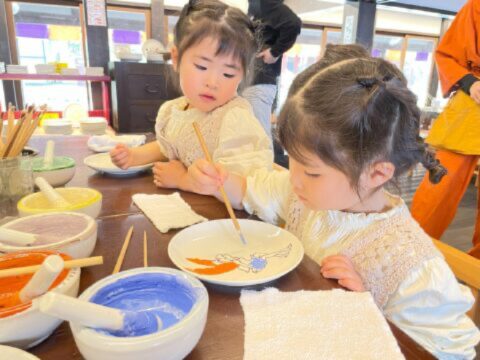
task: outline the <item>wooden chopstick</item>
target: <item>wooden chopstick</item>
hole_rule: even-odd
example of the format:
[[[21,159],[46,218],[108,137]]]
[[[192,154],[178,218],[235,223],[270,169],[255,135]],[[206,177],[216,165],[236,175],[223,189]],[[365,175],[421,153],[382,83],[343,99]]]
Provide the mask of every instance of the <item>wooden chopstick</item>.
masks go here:
[[[129,243],[132,236],[133,230],[134,229],[133,225],[132,225],[127,233],[122,247],[118,257],[113,271],[112,274],[118,273],[120,270],[121,266],[122,266],[125,255],[128,248]]]
[[[24,130],[16,143],[15,147],[12,153],[12,156],[15,157],[19,155],[26,144],[30,139],[34,132],[38,126],[40,120],[43,115],[43,111],[35,118],[33,118],[35,109],[32,106],[27,113],[26,125],[24,126]]]
[[[65,270],[66,269],[81,267],[85,267],[103,264],[103,256],[96,256],[94,257],[84,258],[65,261],[64,266]],[[23,275],[33,273],[40,269],[41,265],[32,265],[34,266],[29,266],[13,268],[8,269],[0,270],[0,278]]]
[[[236,217],[227,194],[225,192],[223,185],[220,188],[220,192],[226,207],[234,226],[238,233],[242,243],[246,245],[246,240],[241,230],[240,225]],[[194,121],[192,124],[205,156],[210,163],[214,165],[213,161],[210,155],[204,139],[197,125]]]
[[[144,267],[148,267],[148,256],[147,243],[148,243],[146,231],[144,231],[144,240],[143,244],[144,254]]]

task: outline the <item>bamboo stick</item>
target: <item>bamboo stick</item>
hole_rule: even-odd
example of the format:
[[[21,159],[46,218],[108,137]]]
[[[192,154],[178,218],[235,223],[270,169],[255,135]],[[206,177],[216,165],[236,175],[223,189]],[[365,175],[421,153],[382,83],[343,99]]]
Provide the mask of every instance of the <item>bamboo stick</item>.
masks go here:
[[[118,273],[120,270],[130,241],[133,231],[134,227],[132,226],[131,226],[126,236],[122,247],[118,257],[113,271],[112,274]]]
[[[148,247],[147,245],[148,243],[146,231],[144,231],[144,239],[143,243],[144,255],[144,267],[148,267]]]
[[[85,267],[99,265],[103,264],[103,256],[96,256],[94,257],[84,258],[65,261],[64,266],[65,270],[66,269],[81,267]],[[37,271],[41,267],[41,263],[40,265],[36,265],[23,267],[12,268],[8,269],[0,270],[0,278],[15,276],[23,275],[33,273]]]

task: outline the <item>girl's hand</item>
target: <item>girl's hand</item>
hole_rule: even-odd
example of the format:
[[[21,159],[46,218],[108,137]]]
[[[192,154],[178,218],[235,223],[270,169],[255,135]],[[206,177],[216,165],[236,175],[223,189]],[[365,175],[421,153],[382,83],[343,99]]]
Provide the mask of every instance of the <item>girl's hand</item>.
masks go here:
[[[177,160],[173,160],[166,162],[156,162],[153,167],[154,183],[157,187],[168,188],[181,188],[182,180],[188,175],[187,170],[183,163]]]
[[[219,187],[224,183],[228,176],[228,174],[223,167],[217,164],[213,165],[204,159],[197,159],[188,169],[188,170],[192,191],[206,195],[215,195],[218,191]]]
[[[326,257],[322,262],[321,267],[321,274],[326,278],[337,279],[339,284],[348,289],[354,291],[361,292],[366,291],[361,278],[359,274],[355,270],[354,266],[349,258],[343,255],[334,255]]]
[[[275,63],[278,59],[278,57],[273,57],[273,54],[272,56],[270,48],[268,48],[262,51],[263,52],[258,53],[256,57],[258,58],[262,58],[263,62],[267,64],[271,64]]]
[[[122,169],[128,169],[131,165],[132,167],[133,157],[132,150],[129,148],[124,144],[117,144],[109,153],[112,161],[115,165]]]

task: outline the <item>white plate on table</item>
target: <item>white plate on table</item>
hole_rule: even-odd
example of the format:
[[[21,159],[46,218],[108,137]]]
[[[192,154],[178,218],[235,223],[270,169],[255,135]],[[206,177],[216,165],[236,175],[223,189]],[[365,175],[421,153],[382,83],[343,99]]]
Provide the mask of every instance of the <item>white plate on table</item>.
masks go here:
[[[17,348],[8,346],[0,345],[0,359],[31,360],[40,360],[39,358],[27,352]]]
[[[204,281],[216,284],[231,286],[246,286],[260,284],[272,281],[292,271],[302,260],[304,253],[303,247],[299,240],[291,233],[279,227],[259,221],[251,220],[239,220],[242,231],[247,241],[247,246],[242,243],[230,219],[223,219],[200,223],[189,227],[181,231],[172,238],[168,247],[168,254],[173,263],[179,268]]]
[[[84,164],[93,169],[97,171],[116,176],[127,176],[139,173],[139,172],[146,171],[154,165],[151,163],[147,164],[138,166],[134,166],[124,170],[116,166],[111,160],[109,153],[100,153],[89,156],[84,159]]]

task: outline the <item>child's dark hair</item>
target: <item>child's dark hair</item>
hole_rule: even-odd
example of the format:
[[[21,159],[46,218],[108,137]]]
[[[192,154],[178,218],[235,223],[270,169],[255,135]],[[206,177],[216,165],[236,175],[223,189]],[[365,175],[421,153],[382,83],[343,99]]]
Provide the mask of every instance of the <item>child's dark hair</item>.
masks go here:
[[[296,76],[289,89],[289,96],[297,92],[305,83],[308,79],[315,75],[318,71],[338,62],[348,59],[355,58],[370,58],[370,55],[366,49],[366,48],[361,45],[355,44],[331,44],[327,44],[323,55],[318,62],[314,63],[298,75]]]
[[[283,108],[278,120],[278,136],[280,141],[291,156],[301,162],[306,160],[303,154],[305,150],[319,156],[325,163],[342,171],[350,180],[352,187],[358,190],[358,182],[361,174],[367,167],[377,161],[389,161],[395,165],[394,180],[420,162],[430,171],[430,182],[438,183],[446,171],[427,149],[422,139],[419,135],[420,111],[416,104],[416,96],[407,88],[405,77],[394,65],[382,59],[366,58],[351,58],[320,68],[314,76],[305,79],[287,101]]]
[[[231,54],[240,60],[244,73],[245,79],[249,79],[254,56],[258,49],[258,43],[255,28],[255,24],[249,19],[247,15],[237,8],[229,6],[217,0],[190,0],[183,8],[174,30],[174,43],[178,50],[178,61],[180,62],[183,55],[186,50],[209,36],[218,40],[218,47],[216,55],[223,54]]]

